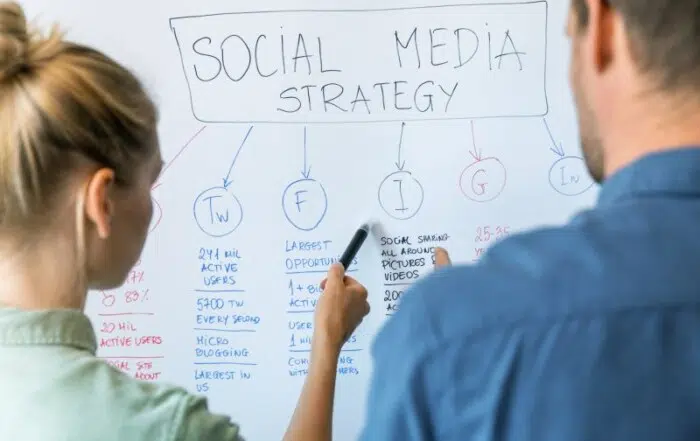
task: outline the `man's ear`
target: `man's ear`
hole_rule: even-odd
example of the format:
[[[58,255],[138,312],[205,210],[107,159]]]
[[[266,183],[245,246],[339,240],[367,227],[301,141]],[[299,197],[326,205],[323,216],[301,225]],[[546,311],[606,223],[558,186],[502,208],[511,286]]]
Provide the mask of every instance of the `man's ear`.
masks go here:
[[[602,74],[612,63],[614,58],[615,40],[615,32],[620,30],[615,29],[617,16],[616,12],[609,4],[609,2],[602,0],[585,0],[587,4],[588,14],[585,35],[584,51],[593,68],[597,74]]]
[[[98,236],[102,239],[106,239],[111,233],[111,226],[114,213],[114,207],[113,194],[115,179],[114,171],[108,168],[101,168],[90,177],[86,190],[85,199],[85,213],[88,220],[93,224]]]

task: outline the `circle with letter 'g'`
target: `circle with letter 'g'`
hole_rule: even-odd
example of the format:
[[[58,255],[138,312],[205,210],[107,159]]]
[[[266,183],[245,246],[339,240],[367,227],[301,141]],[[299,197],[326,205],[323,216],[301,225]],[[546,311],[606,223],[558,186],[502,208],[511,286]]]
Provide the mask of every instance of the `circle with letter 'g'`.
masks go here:
[[[503,191],[505,187],[507,174],[504,165],[496,158],[491,157],[478,160],[465,168],[460,177],[460,188],[465,196],[475,202],[487,202],[496,199]]]
[[[237,229],[242,221],[243,213],[242,207],[238,199],[224,187],[214,187],[204,191],[196,198],[193,208],[195,221],[201,230],[206,234],[212,237],[222,237],[230,234]]]

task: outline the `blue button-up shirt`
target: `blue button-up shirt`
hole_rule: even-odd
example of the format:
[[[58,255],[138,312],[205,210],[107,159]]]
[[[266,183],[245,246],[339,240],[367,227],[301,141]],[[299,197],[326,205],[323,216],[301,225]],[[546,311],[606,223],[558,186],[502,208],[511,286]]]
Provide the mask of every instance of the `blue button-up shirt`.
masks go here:
[[[648,441],[700,441],[700,148],[687,148],[648,155],[616,173],[602,185],[597,207],[579,214],[566,226],[542,228],[509,237],[491,248],[478,264],[439,270],[418,282],[405,295],[399,312],[385,325],[372,348],[375,365],[363,441]]]

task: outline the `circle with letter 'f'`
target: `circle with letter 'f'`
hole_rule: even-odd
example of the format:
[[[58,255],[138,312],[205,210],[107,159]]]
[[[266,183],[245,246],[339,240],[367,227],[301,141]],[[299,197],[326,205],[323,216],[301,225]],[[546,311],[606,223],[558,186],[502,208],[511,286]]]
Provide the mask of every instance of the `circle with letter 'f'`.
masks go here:
[[[318,226],[326,215],[328,204],[326,191],[322,185],[314,179],[307,178],[299,180],[293,182],[287,186],[283,194],[282,201],[282,207],[286,218],[296,228],[303,231],[312,231]]]
[[[224,187],[214,187],[204,191],[196,198],[193,209],[195,220],[199,228],[206,234],[212,237],[222,237],[230,234],[237,229],[242,220],[243,214],[243,209],[238,199]]]

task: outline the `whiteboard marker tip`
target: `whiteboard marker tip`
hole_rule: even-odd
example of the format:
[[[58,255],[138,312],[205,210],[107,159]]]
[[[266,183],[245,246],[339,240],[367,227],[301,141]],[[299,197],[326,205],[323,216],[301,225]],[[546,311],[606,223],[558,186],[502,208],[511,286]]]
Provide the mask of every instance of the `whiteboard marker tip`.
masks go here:
[[[375,227],[379,225],[379,223],[376,219],[372,218],[363,223],[361,227],[361,228],[367,231],[367,232],[371,232],[373,231]]]

